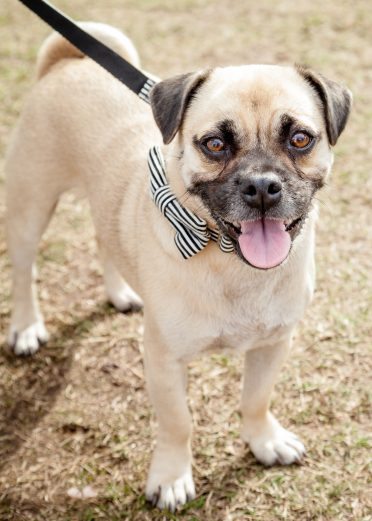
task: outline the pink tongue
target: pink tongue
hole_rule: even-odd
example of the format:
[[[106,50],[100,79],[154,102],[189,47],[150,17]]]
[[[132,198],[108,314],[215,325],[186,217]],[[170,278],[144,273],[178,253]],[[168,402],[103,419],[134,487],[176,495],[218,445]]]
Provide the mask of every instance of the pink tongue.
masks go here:
[[[267,219],[262,219],[254,221],[245,221],[241,222],[241,228],[242,232],[239,238],[239,243],[241,251],[245,259],[252,265],[258,268],[266,269],[275,267],[285,260],[289,252],[291,245],[291,239],[289,233],[285,231],[285,226],[283,221]]]

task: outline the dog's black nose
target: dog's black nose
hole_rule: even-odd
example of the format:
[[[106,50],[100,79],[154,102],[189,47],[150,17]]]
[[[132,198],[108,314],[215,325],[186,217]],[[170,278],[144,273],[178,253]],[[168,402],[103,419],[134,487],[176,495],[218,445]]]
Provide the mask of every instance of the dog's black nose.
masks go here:
[[[282,184],[280,180],[277,176],[259,176],[248,179],[240,180],[240,191],[246,203],[253,208],[256,208],[260,210],[265,211],[272,207],[280,201],[282,193]]]

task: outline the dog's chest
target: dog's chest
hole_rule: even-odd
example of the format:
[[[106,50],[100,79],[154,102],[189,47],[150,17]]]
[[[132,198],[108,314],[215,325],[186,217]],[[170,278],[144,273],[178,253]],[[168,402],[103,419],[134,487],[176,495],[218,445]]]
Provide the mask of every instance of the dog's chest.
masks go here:
[[[194,336],[192,344],[198,352],[203,351],[214,352],[227,349],[245,351],[270,342],[276,335],[281,335],[282,331],[287,330],[295,321],[281,313],[277,306],[262,302],[246,297],[247,298],[229,301],[229,305],[219,313],[211,314],[203,314],[196,320],[193,330]]]
[[[275,341],[282,335],[288,333],[302,316],[311,296],[313,286],[304,280],[291,281],[291,286],[279,283],[274,276],[271,281],[267,277],[263,284],[258,278],[253,281],[231,280],[212,284],[206,279],[203,293],[203,284],[201,280],[198,289],[198,299],[193,298],[192,288],[186,289],[181,299],[174,295],[171,302],[172,318],[166,325],[167,337],[172,339],[173,348],[179,356],[191,358],[201,352],[214,352],[226,349],[241,350],[245,351]]]

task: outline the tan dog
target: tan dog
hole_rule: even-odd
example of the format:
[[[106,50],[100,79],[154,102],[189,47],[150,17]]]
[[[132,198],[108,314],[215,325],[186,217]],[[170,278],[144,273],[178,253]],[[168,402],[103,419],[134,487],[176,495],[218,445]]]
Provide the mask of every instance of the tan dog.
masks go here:
[[[295,435],[284,429],[269,411],[270,395],[279,370],[289,350],[292,334],[311,298],[314,287],[314,228],[316,213],[313,196],[327,178],[332,162],[331,149],[346,124],[352,96],[346,89],[307,69],[257,65],[223,68],[183,75],[157,84],[152,93],[152,109],[103,70],[54,33],[43,45],[38,60],[38,80],[26,103],[7,156],[7,230],[9,250],[13,267],[13,309],[9,338],[16,354],[34,353],[47,338],[32,279],[32,269],[39,240],[62,193],[78,183],[84,187],[89,198],[104,266],[104,276],[108,297],[122,311],[145,304],[145,363],[149,393],[156,411],[159,427],[146,490],[147,497],[158,506],[173,509],[194,497],[190,450],[191,420],[186,401],[186,364],[191,358],[207,350],[226,348],[245,351],[244,385],[241,408],[243,421],[242,435],[259,461],[266,465],[295,463],[304,455],[304,447]],[[185,261],[174,243],[175,230],[150,198],[147,158],[149,147],[160,144],[163,136],[166,173],[172,191],[187,208],[208,222],[208,227],[228,239],[236,252],[226,254],[213,240],[200,252]],[[138,59],[132,44],[118,31],[100,24],[86,24],[89,30],[135,64]]]

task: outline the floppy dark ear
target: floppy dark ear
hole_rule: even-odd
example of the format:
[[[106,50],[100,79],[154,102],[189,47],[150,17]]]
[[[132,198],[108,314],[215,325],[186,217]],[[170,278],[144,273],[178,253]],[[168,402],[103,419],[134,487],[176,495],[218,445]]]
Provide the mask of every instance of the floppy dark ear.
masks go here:
[[[323,107],[326,126],[329,141],[332,146],[336,144],[338,138],[344,129],[349,115],[352,101],[352,94],[347,88],[334,81],[327,79],[322,75],[304,67],[298,66],[297,70],[313,88],[321,100]]]
[[[156,84],[153,88],[150,95],[151,105],[153,113],[156,123],[162,134],[164,143],[169,144],[172,140],[181,126],[186,109],[193,95],[209,75],[209,71],[199,71],[197,72],[179,75]]]

